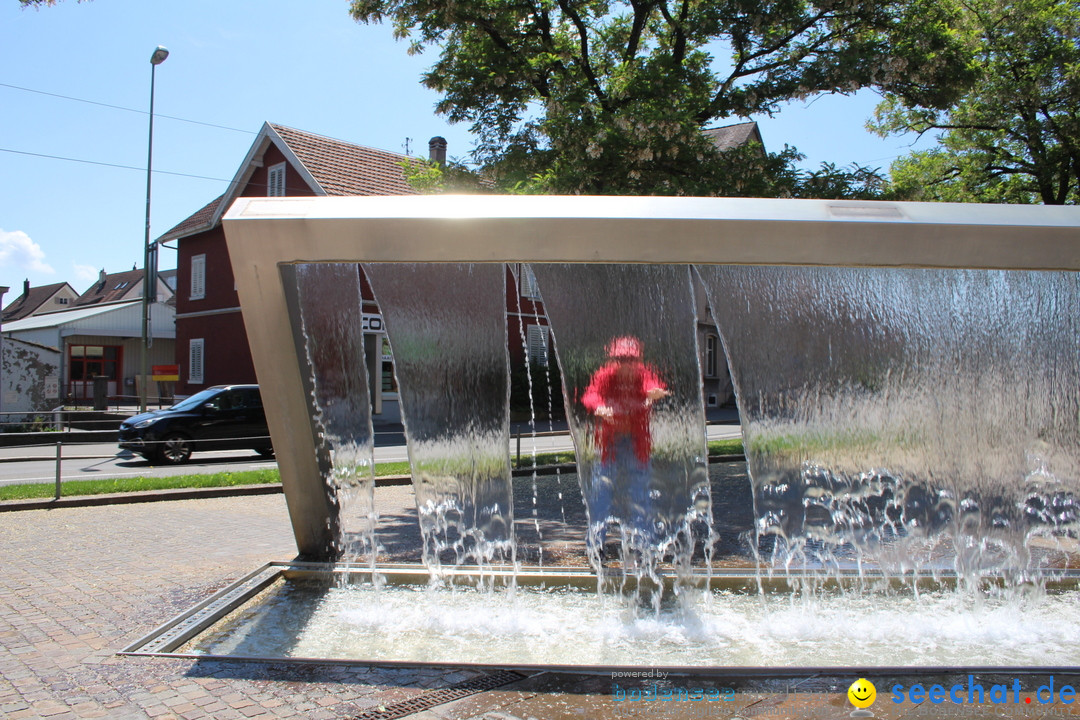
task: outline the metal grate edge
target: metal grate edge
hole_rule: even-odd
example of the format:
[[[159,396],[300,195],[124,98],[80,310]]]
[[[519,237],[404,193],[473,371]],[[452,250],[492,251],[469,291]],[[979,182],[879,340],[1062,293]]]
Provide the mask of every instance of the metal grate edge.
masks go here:
[[[169,653],[208,627],[272,583],[280,574],[280,568],[270,565],[260,569],[162,627],[157,633],[136,643],[122,651],[121,654],[158,654]]]
[[[501,670],[492,672],[480,677],[444,688],[427,691],[412,699],[401,701],[353,716],[350,720],[394,720],[450,702],[494,689],[528,677],[515,671]]]

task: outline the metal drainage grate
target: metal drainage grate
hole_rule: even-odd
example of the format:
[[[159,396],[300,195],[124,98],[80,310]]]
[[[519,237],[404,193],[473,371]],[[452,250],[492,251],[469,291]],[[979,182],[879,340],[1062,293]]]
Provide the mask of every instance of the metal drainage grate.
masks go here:
[[[353,716],[352,720],[391,720],[404,717],[443,704],[487,691],[522,679],[527,676],[514,671],[498,670],[487,674],[481,677],[445,688],[426,691],[412,699],[398,702]]]
[[[149,636],[125,649],[121,654],[154,654],[169,653],[228,613],[272,583],[280,573],[280,568],[270,564],[257,570],[161,628],[158,634]]]

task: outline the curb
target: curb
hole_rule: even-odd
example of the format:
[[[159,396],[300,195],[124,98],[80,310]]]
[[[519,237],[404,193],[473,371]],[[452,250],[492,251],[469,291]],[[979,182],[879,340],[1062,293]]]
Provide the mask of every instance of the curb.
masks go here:
[[[55,455],[49,456],[40,456],[8,457],[0,457],[0,463],[39,462],[55,461]],[[62,461],[75,460],[91,460],[112,459],[118,457],[117,455],[62,455]]]
[[[44,499],[40,498],[0,502],[0,512],[62,508],[82,507],[149,502],[273,494],[282,492],[282,486],[276,483],[206,488],[185,488],[75,496]]]
[[[55,432],[27,433],[0,433],[0,448],[12,448],[32,445],[49,446],[59,442],[72,445],[91,443],[113,443],[118,442],[118,430],[94,430],[74,432],[67,431]]]

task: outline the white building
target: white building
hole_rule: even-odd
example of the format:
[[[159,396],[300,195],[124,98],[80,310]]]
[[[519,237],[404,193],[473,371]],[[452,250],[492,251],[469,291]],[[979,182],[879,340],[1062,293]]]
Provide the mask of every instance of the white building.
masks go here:
[[[13,363],[15,343],[8,343],[9,338],[56,351],[59,355],[59,367],[56,373],[59,397],[46,399],[50,401],[68,397],[82,399],[93,397],[93,377],[104,376],[108,379],[108,395],[114,398],[126,396],[133,398],[138,395],[137,377],[139,373],[142,326],[141,301],[130,301],[79,307],[70,310],[34,316],[3,324],[4,347],[3,356],[6,369],[10,357]],[[148,366],[173,364],[175,342],[175,307],[165,303],[150,304],[150,334],[153,340],[148,359]],[[148,396],[156,399],[156,384],[149,383]],[[5,392],[9,392],[7,374],[5,369]],[[5,394],[3,409],[7,411],[9,403]]]

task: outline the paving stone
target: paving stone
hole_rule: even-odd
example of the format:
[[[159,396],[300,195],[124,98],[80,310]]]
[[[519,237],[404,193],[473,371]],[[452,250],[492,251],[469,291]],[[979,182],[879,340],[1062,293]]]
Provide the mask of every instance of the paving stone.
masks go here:
[[[25,718],[31,718],[38,717],[37,713],[32,709],[27,709],[21,710],[6,714],[5,717],[9,720],[22,720]]]
[[[114,654],[171,618],[268,561],[289,559],[297,554],[283,495],[270,495],[4,513],[0,526],[0,557],[8,559],[0,579],[0,712],[5,720],[87,718],[181,720],[245,720],[250,717],[331,719],[351,716],[483,675],[472,670],[353,667],[338,665],[228,662],[124,656]],[[524,718],[585,717],[614,718],[609,682],[590,685],[577,677],[549,674],[533,692],[487,692],[461,702],[424,711],[423,718],[468,718],[494,713]],[[796,717],[839,717],[847,715],[841,695],[822,693],[769,708]],[[552,709],[565,707],[575,711],[560,715]],[[394,489],[408,500],[410,489]]]

